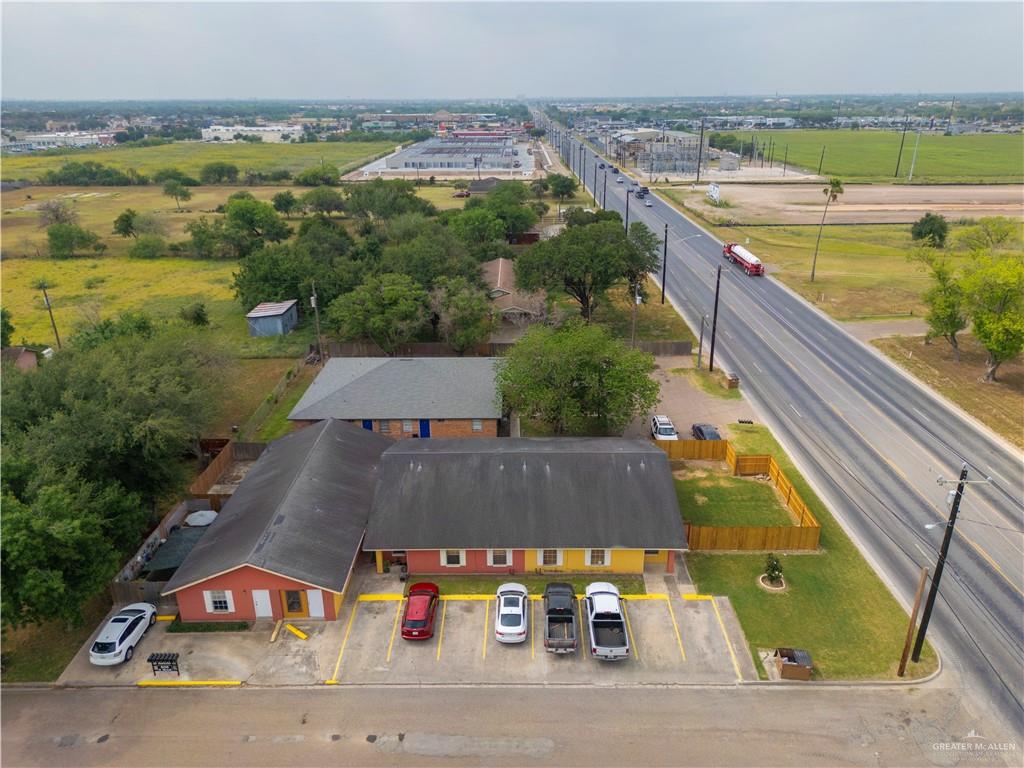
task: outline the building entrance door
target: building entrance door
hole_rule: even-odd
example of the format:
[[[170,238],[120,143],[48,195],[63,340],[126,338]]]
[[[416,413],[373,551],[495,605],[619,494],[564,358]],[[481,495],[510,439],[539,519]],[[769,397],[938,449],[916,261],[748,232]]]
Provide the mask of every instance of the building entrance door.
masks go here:
[[[284,618],[301,618],[308,617],[308,607],[307,596],[305,590],[282,590],[281,593],[283,612]]]

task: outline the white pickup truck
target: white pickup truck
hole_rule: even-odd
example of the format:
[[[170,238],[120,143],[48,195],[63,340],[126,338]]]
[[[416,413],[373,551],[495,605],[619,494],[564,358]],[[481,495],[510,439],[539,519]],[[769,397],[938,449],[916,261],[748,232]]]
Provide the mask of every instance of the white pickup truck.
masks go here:
[[[589,585],[586,589],[585,603],[591,643],[591,653],[595,658],[611,661],[625,660],[629,657],[630,652],[628,635],[619,592],[615,586],[606,582],[596,582]]]

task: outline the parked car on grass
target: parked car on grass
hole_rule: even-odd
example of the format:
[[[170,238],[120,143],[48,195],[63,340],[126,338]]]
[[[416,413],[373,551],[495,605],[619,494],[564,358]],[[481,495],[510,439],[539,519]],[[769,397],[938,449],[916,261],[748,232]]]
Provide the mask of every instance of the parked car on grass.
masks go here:
[[[664,415],[654,415],[651,420],[651,434],[653,439],[658,440],[679,440],[679,435],[670,418]]]
[[[144,635],[155,622],[156,607],[148,603],[134,603],[125,607],[109,620],[100,632],[90,649],[89,660],[93,665],[104,666],[114,665],[130,661],[133,657],[135,648]]]
[[[692,437],[697,440],[718,440],[722,439],[720,434],[714,426],[709,424],[694,424],[691,429]]]
[[[434,633],[434,624],[437,605],[439,601],[439,589],[435,583],[421,582],[412,585],[409,590],[405,611],[402,622],[401,635],[403,639],[412,640],[424,640],[432,638]]]
[[[471,193],[467,190],[458,190],[453,195],[454,198],[469,198]]]
[[[504,643],[520,643],[526,641],[528,630],[528,591],[523,585],[516,583],[504,583],[497,590],[495,614],[495,636],[498,641]]]

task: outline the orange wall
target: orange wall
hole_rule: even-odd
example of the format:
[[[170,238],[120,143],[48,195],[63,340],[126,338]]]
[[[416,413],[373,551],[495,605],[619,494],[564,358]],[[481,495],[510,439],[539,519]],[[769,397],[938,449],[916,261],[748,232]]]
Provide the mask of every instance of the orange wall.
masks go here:
[[[244,566],[237,569],[181,590],[175,593],[182,621],[255,621],[255,610],[251,594],[252,589],[269,589],[273,620],[283,618],[280,590],[309,590],[313,587],[254,568]],[[207,590],[231,590],[235,609],[233,613],[207,613],[203,593]],[[335,603],[331,592],[323,591],[325,620],[336,619]]]
[[[411,550],[407,552],[408,573],[413,574],[453,574],[482,573],[505,574],[510,572],[509,566],[497,567],[488,567],[487,562],[487,550],[483,549],[466,550],[465,556],[466,564],[461,567],[446,567],[441,565],[440,550]],[[525,559],[523,550],[513,550],[511,572],[522,573],[525,569]]]
[[[450,419],[438,420],[430,420],[431,437],[437,438],[442,437],[450,438],[461,437],[497,437],[498,419],[482,419],[482,431],[474,432],[472,428],[472,419]],[[386,420],[390,428],[389,432],[381,433],[381,420],[373,420],[373,431],[383,434],[394,439],[410,438],[419,434],[419,419],[413,419],[413,432],[403,432],[403,421],[400,419]],[[361,425],[361,420],[351,420],[350,423]]]

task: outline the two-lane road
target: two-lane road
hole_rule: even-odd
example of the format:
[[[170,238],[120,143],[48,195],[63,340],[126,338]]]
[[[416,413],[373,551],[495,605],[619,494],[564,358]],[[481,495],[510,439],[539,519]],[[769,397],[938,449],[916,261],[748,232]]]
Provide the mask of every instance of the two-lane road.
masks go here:
[[[631,196],[628,221],[643,221],[660,237],[668,223],[667,295],[693,328],[699,329],[701,315],[712,315],[716,267],[723,268],[715,363],[739,375],[745,392],[846,527],[905,603],[910,603],[920,566],[932,568],[943,532],[948,486],[937,485],[937,478],[956,479],[962,461],[969,463],[971,479],[992,478],[988,484],[971,485],[966,494],[932,623],[932,638],[959,668],[965,683],[1019,728],[1024,714],[1024,541],[1024,470],[1020,455],[910,379],[835,323],[773,279],[750,277],[721,258],[722,243],[653,194],[650,208]],[[621,184],[605,169],[596,170],[596,193],[599,203],[624,215],[630,179]],[[580,174],[593,195],[597,156],[570,137],[571,147],[562,155]]]

